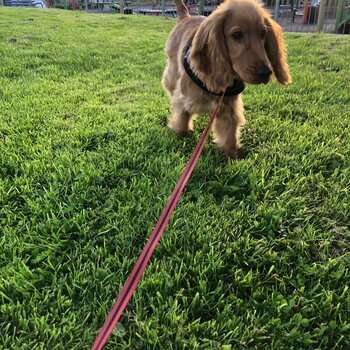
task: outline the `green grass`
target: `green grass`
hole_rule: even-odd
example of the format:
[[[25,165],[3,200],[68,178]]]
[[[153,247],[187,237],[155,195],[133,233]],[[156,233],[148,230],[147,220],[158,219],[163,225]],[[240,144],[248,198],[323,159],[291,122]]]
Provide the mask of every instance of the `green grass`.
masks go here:
[[[149,235],[194,147],[207,118],[198,120],[194,137],[180,139],[166,127],[170,103],[160,84],[165,61],[164,47],[168,34],[175,23],[173,19],[112,15],[91,15],[53,10],[48,11],[0,8],[0,341],[0,349],[89,349]],[[228,162],[209,140],[203,155],[132,299],[105,349],[350,349],[350,207],[350,153],[349,36],[306,35],[288,34],[289,60],[295,83],[285,88],[275,83],[264,86],[249,86],[244,93],[247,122],[243,132],[244,158],[236,162]]]

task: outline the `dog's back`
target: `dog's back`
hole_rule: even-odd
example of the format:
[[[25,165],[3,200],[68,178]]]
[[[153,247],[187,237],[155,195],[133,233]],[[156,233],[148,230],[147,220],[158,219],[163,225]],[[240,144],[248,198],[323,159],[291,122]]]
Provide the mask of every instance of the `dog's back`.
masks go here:
[[[182,0],[174,0],[177,10],[178,22],[170,34],[166,47],[167,54],[170,59],[178,57],[177,56],[184,48],[182,43],[191,42],[198,28],[201,23],[206,17],[202,16],[191,16],[188,9]]]
[[[196,32],[203,21],[206,17],[202,16],[191,16],[187,8],[182,0],[175,0],[176,8],[177,8],[178,22],[170,34],[166,46],[166,51],[168,58],[168,64],[163,76],[163,86],[171,96],[176,86],[176,84],[179,76],[181,75],[182,63],[187,43],[192,42]]]

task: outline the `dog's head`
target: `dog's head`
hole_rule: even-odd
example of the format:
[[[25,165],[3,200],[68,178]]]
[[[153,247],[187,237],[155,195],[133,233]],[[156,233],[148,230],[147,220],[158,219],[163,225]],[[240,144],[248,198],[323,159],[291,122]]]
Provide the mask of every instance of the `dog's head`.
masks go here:
[[[254,0],[226,0],[218,9],[202,22],[194,38],[190,59],[192,68],[200,79],[204,81],[209,89],[216,91],[221,91],[232,84],[235,79],[240,79],[248,83],[254,84],[267,83],[270,79],[273,74],[280,84],[287,84],[291,82],[291,78],[286,60],[286,49],[281,28],[276,22],[272,20],[269,13],[258,3]]]

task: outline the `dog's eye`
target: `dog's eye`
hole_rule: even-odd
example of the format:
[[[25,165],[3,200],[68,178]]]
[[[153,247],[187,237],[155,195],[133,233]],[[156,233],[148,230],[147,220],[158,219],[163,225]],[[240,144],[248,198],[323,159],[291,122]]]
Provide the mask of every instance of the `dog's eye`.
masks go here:
[[[233,37],[235,40],[239,40],[243,38],[243,33],[241,31],[237,31],[233,33]]]
[[[264,28],[264,30],[261,30],[260,35],[263,40],[266,36],[267,32]]]

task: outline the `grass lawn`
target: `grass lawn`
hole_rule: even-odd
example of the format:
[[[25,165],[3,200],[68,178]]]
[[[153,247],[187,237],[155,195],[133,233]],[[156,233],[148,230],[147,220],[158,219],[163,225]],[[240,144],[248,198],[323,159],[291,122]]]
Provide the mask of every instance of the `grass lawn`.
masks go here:
[[[0,12],[0,348],[20,350],[89,349],[156,222],[208,119],[198,119],[193,137],[181,139],[166,127],[170,104],[160,82],[165,62],[164,45],[175,20],[141,16],[99,15],[53,10],[15,9],[1,7]],[[286,88],[274,83],[264,86],[248,86],[244,93],[247,123],[243,132],[244,158],[235,162],[228,162],[210,140],[205,147],[203,155],[133,297],[105,349],[350,349],[350,115],[349,70],[350,36],[288,34],[289,60],[294,83]]]

